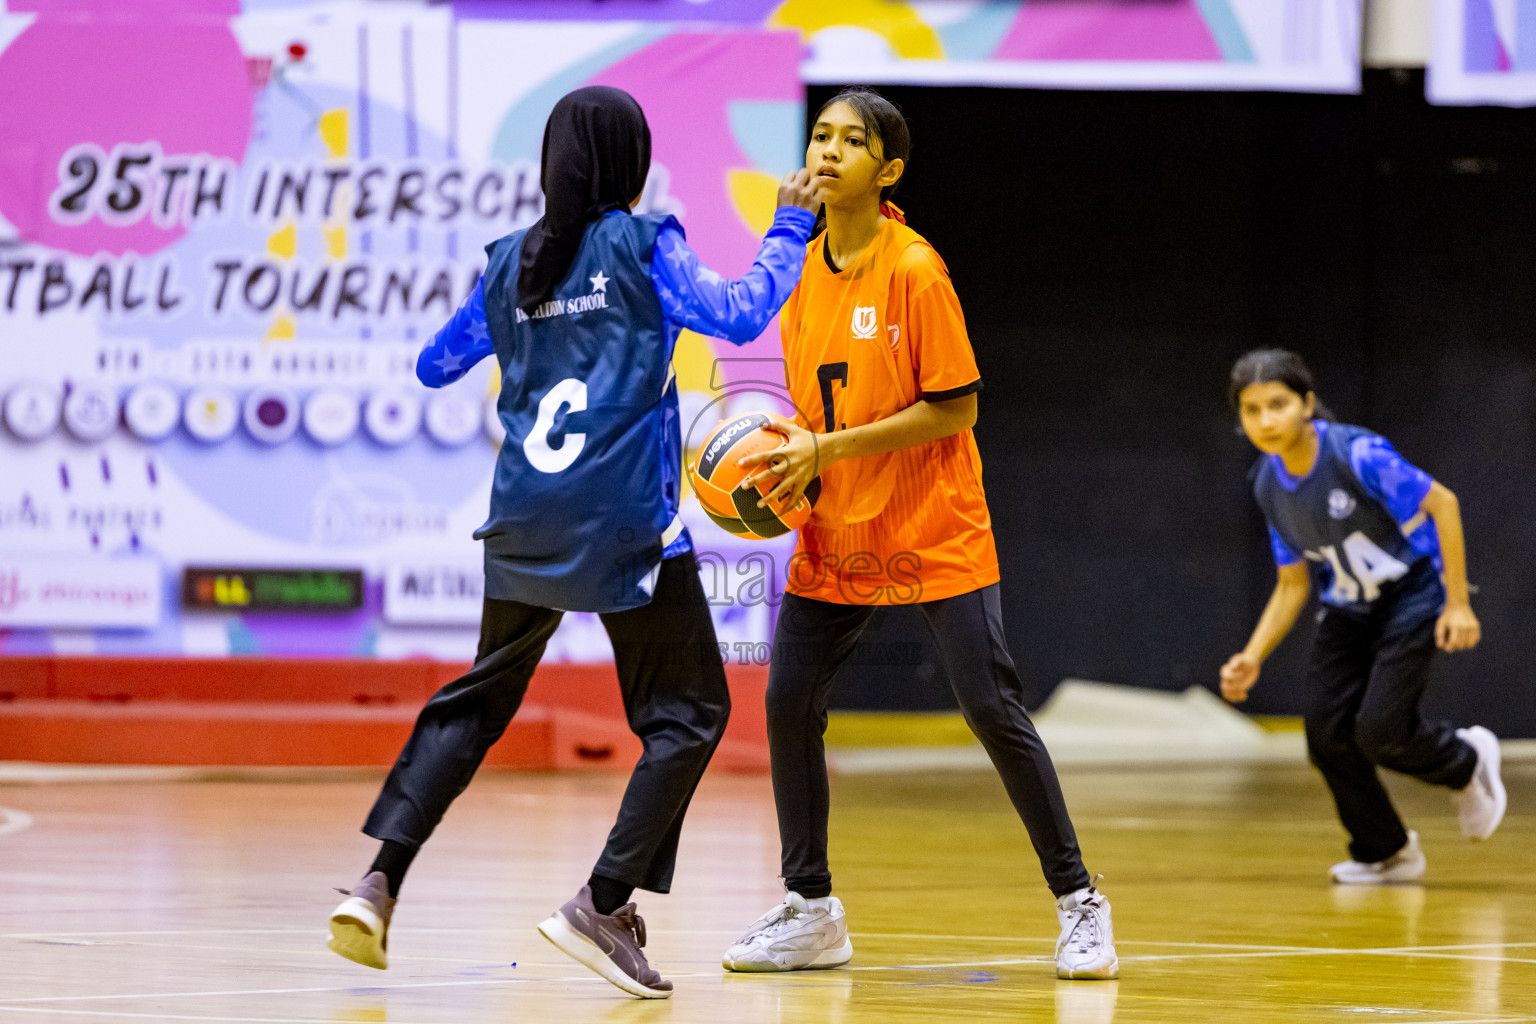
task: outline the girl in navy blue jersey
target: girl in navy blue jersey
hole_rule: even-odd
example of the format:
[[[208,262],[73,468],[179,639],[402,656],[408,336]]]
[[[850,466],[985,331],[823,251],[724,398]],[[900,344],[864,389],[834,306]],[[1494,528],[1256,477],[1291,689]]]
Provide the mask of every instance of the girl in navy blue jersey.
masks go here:
[[[1241,702],[1259,679],[1260,665],[1290,630],[1317,579],[1323,606],[1307,675],[1305,725],[1310,758],[1324,775],[1348,835],[1350,859],[1330,869],[1334,883],[1377,884],[1418,880],[1427,866],[1415,832],[1405,829],[1378,777],[1377,767],[1385,767],[1452,790],[1463,836],[1484,840],[1494,832],[1506,809],[1498,739],[1482,726],[1461,729],[1422,718],[1420,703],[1437,647],[1449,652],[1473,648],[1480,639],[1480,624],[1470,608],[1461,520],[1456,495],[1402,458],[1385,439],[1363,428],[1336,423],[1318,401],[1307,365],[1293,352],[1268,348],[1245,354],[1230,372],[1229,398],[1249,439],[1262,453],[1254,475],[1254,495],[1268,521],[1279,581],[1249,641],[1220,671],[1223,695]]]
[[[726,725],[730,700],[692,543],[680,519],[681,432],[671,354],[683,327],[743,344],[757,336],[795,288],[820,191],[804,169],[784,177],[775,219],[749,273],[727,281],[698,262],[675,218],[660,214],[630,215],[650,166],[650,132],[637,101],[618,89],[591,86],[562,97],[549,117],[541,156],[545,212],[537,224],[488,245],[489,266],[471,296],[419,355],[416,374],[428,387],[446,386],[493,353],[502,371],[498,413],[507,435],[497,457],[489,518],[475,536],[485,541],[486,594],[476,663],[428,700],[363,829],[382,844],[370,869],[331,915],[332,950],[379,970],[387,966],[387,929],[402,880],[411,861],[512,719],[548,641],[566,610],[598,612],[611,640],[627,721],[644,743],[612,831],[587,883],[538,929],[555,945],[627,992],[652,999],[670,996],[672,987],[646,961],[644,924],[629,899],[633,890],[669,891],[684,812]]]

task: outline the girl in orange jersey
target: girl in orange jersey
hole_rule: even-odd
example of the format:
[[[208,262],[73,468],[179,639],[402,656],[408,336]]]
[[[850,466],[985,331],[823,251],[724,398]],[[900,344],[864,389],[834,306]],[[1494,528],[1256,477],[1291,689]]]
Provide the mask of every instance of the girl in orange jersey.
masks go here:
[[[942,259],[887,200],[901,178],[911,146],[907,125],[896,107],[871,90],[841,92],[819,112],[807,150],[807,167],[822,185],[826,230],[809,244],[802,279],[780,314],[789,388],[798,420],[778,420],[788,446],[741,461],[757,471],[744,487],[771,474],[779,479],[768,497],[791,508],[814,477],[823,481],[817,507],[800,534],[775,637],[767,699],[773,784],[780,828],[786,901],[760,917],[724,955],[724,967],[741,972],[840,966],[853,956],[843,905],[833,894],[826,850],[829,796],[823,739],[830,682],[881,605],[916,604],[928,622],[965,718],[986,748],[1030,836],[1058,906],[1057,974],[1064,978],[1114,978],[1117,973],[1109,906],[1086,872],[1051,759],[1026,712],[1021,685],[1003,638],[999,593],[999,568],[973,432],[981,383],[961,310]]]

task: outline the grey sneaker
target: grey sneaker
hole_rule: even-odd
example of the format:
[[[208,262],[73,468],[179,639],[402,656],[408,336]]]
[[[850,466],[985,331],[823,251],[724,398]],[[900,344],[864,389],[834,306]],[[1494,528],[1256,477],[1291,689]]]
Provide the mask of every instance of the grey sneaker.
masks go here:
[[[1457,809],[1460,828],[1463,836],[1477,841],[1489,838],[1501,822],[1507,808],[1507,793],[1501,779],[1500,765],[1501,753],[1498,739],[1489,729],[1479,726],[1456,730],[1456,735],[1473,748],[1478,754],[1476,769],[1472,780],[1465,788],[1453,793],[1453,801]]]
[[[835,968],[848,963],[853,954],[843,906],[836,896],[808,899],[789,891],[784,902],[759,917],[722,957],[722,967],[736,972],[770,972]]]
[[[343,957],[365,966],[381,970],[387,969],[387,933],[396,899],[389,896],[387,878],[383,872],[374,871],[366,874],[352,890],[336,890],[349,897],[336,907],[330,918],[331,937],[329,948]]]
[[[642,998],[669,998],[674,986],[651,967],[641,949],[647,944],[644,920],[637,915],[635,903],[626,904],[611,915],[601,915],[594,908],[590,887],[583,886],[576,896],[538,926],[540,933],[558,948],[626,992]]]
[[[1085,888],[1064,896],[1057,901],[1058,915],[1061,931],[1056,945],[1057,978],[1076,980],[1108,980],[1118,977],[1118,961],[1113,942],[1113,933],[1109,901],[1093,886]]]

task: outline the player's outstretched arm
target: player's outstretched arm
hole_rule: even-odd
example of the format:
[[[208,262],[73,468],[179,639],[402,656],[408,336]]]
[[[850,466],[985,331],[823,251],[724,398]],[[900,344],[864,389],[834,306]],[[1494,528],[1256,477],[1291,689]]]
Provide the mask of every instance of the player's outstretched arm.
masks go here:
[[[1466,570],[1464,535],[1458,500],[1455,494],[1437,482],[1433,482],[1422,503],[1420,510],[1433,518],[1438,533],[1443,564],[1443,577],[1447,595],[1446,604],[1436,624],[1436,640],[1439,647],[1449,652],[1473,648],[1480,640],[1480,623],[1471,610]]]
[[[484,306],[483,278],[456,311],[445,326],[430,339],[418,356],[416,374],[419,380],[428,387],[442,387],[463,377],[474,365],[494,351],[489,334]]]
[[[1298,561],[1292,564],[1279,566],[1277,572],[1277,584],[1246,647],[1227,661],[1220,671],[1222,695],[1233,703],[1245,700],[1249,691],[1257,683],[1261,664],[1289,632],[1308,598],[1310,591],[1309,573],[1305,561]]]
[[[787,300],[797,284],[804,263],[805,251],[820,203],[820,187],[804,168],[786,175],[779,188],[777,211],[751,268],[742,278],[729,281],[703,264],[687,244],[682,231],[673,223],[658,233],[652,264],[651,279],[667,319],[676,325],[741,345],[756,338]]]

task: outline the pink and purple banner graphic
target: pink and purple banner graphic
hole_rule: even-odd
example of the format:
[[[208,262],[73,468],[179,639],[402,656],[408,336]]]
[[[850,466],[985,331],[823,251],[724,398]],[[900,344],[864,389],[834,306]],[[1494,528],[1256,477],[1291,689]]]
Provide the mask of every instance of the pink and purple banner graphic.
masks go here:
[[[0,290],[0,654],[47,653],[472,657],[480,608],[479,545],[469,536],[485,516],[498,431],[494,360],[440,392],[415,382],[415,353],[478,278],[487,242],[534,221],[542,211],[538,164],[544,118],[559,95],[600,82],[630,90],[646,109],[654,136],[654,163],[641,208],[677,212],[703,259],[724,274],[745,272],[773,213],[777,178],[800,162],[803,104],[797,35],[753,26],[722,34],[647,20],[578,25],[471,18],[446,6],[205,0],[11,0],[0,19]],[[754,651],[767,640],[782,581],[771,576],[789,550],[729,538],[690,502],[684,514],[702,548],[721,641]],[[688,416],[711,424],[729,408],[773,403],[745,380],[783,381],[776,325],[744,350],[684,334],[674,361]],[[571,614],[551,645],[552,660],[604,660],[610,653],[596,617]]]
[[[682,19],[736,26],[754,25],[796,29],[808,43],[808,58],[800,69],[806,81],[982,85],[1111,89],[1260,89],[1335,92],[1358,91],[1361,0],[950,0],[906,3],[888,0],[454,0],[457,10],[491,12],[503,17],[604,20],[618,17]]]
[[[911,4],[909,17],[899,11],[903,4],[818,4],[810,0],[792,0],[777,11],[772,22],[799,22],[812,27],[813,58],[801,69],[808,81],[866,80],[914,83],[1112,89],[1265,89],[1334,92],[1359,90],[1360,0],[1025,0],[1021,3]]]
[[[540,216],[539,153],[544,119],[559,95],[587,83],[616,84],[641,100],[654,134],[654,165],[640,208],[678,213],[703,260],[726,275],[745,271],[772,216],[778,178],[802,161],[804,80],[1134,88],[1356,88],[1359,0],[949,0],[455,0],[451,3],[255,0],[3,0],[0,4],[0,633],[0,653],[290,654],[465,658],[473,654],[480,603],[479,547],[469,536],[485,515],[498,432],[492,364],[435,393],[415,382],[414,355],[477,280],[486,243]],[[754,545],[725,535],[689,500],[683,512],[706,556],[705,576],[722,641],[758,651],[769,636],[790,541]],[[684,332],[674,362],[688,424],[781,403],[783,378],[776,324],[742,350]],[[570,616],[550,647],[552,659],[603,659],[607,641],[593,616]]]
[[[1433,49],[1428,71],[1427,92],[1432,102],[1444,104],[1536,105],[1536,0],[1436,0],[1433,12]]]

